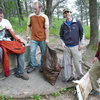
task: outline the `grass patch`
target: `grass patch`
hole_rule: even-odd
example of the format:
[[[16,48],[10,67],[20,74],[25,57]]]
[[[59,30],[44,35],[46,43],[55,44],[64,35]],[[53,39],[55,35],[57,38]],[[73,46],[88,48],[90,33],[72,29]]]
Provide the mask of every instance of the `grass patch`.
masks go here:
[[[13,98],[6,96],[7,95],[0,94],[0,100],[13,100]]]
[[[40,94],[38,94],[34,96],[30,96],[31,99],[38,100],[42,100],[42,98]]]
[[[28,18],[24,18],[24,21],[22,21],[22,26],[19,25],[19,19],[14,17],[13,16],[10,20],[11,23],[13,27],[15,33],[17,33],[21,35],[26,35],[26,31]]]
[[[90,39],[90,27],[85,25],[83,25],[84,33],[86,39]]]
[[[52,95],[56,97],[60,96],[60,93],[58,92],[53,92]]]

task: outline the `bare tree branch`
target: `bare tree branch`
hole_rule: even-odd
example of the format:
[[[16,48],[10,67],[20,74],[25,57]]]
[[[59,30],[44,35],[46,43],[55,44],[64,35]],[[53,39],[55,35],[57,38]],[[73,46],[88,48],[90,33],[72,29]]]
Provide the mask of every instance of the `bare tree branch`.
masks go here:
[[[85,2],[87,1],[85,0],[81,0],[84,6],[89,9],[89,3],[88,6]]]
[[[58,4],[59,6],[59,2],[60,3],[64,1],[66,0],[60,0],[56,2],[56,3],[52,8],[52,13]]]

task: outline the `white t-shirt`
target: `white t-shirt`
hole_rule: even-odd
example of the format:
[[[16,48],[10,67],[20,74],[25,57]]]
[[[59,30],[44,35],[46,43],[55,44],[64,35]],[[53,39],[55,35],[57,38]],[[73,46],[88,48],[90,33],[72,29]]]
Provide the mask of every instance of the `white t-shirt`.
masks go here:
[[[3,29],[6,27],[9,29],[13,30],[12,27],[11,23],[6,19],[2,19],[2,21],[0,21],[0,30],[3,30],[0,34],[0,41],[11,41],[11,39],[9,38],[5,38],[5,32]]]
[[[4,29],[6,27],[10,29],[12,29],[12,26],[10,22],[6,19],[2,19],[0,22],[0,30]]]

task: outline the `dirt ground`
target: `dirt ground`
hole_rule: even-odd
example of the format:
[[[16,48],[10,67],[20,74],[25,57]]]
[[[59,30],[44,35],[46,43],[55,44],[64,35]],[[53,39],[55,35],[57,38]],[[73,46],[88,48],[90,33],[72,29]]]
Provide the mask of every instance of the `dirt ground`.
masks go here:
[[[75,90],[71,91],[69,91],[71,90],[67,91],[63,93],[56,97],[52,96],[51,94],[47,96],[43,96],[42,99],[43,100],[78,100],[76,96],[75,95]],[[82,53],[83,62],[90,67],[92,67],[93,66],[91,62],[92,62],[92,58],[93,59],[95,55],[95,51],[91,50],[87,50],[86,46],[88,45],[89,41],[90,40],[85,40],[84,43]],[[58,57],[61,57],[63,52],[62,50],[64,50],[60,48],[62,48],[61,45],[60,40],[59,42],[59,37],[55,36],[50,36],[50,38],[49,47],[55,50],[56,50]],[[89,95],[87,99],[88,100],[100,100],[100,97],[98,96],[93,95]],[[87,68],[85,65],[82,65],[82,68],[85,75]]]
[[[82,53],[82,58],[84,63],[90,67],[92,67],[93,66],[92,61],[95,56],[95,54],[96,52],[92,50],[87,50],[87,46],[89,42],[89,40],[85,40],[84,43]],[[72,100],[77,100],[77,97],[75,95],[75,91],[68,91],[64,93],[57,97],[56,98],[50,95],[49,94],[48,99],[47,98],[43,98],[43,100]],[[50,42],[49,46],[52,48],[54,48],[57,52],[59,58],[60,53],[61,55],[62,53],[61,52],[63,51],[58,52],[57,49],[58,48],[62,48],[61,45],[60,40],[59,42],[59,37],[55,36],[51,36],[50,38]],[[100,96],[90,95],[89,95],[87,99],[88,100],[100,100]],[[85,74],[87,71],[87,67],[84,65],[82,65],[83,73]]]
[[[16,100],[78,100],[76,95],[74,94],[76,93],[75,90],[76,89],[69,89],[63,92],[56,91],[54,92],[57,93],[59,92],[59,95],[54,95],[52,94],[53,92],[49,94],[43,95],[41,97],[42,99],[37,98],[39,99],[34,99],[30,98],[32,99],[28,98],[30,97],[26,98],[21,99],[23,98],[19,99],[21,98],[15,99],[12,100]],[[50,36],[50,41],[48,45],[49,45],[49,47],[55,50],[56,50],[58,58],[61,58],[62,56],[63,50],[58,36]],[[93,66],[91,62],[95,54],[95,51],[89,50],[89,52],[86,48],[86,45],[90,42],[87,40],[85,40],[84,46],[82,51],[83,57],[83,59],[84,63],[88,65],[89,67]],[[89,95],[87,99],[88,100],[100,100],[100,97],[98,96],[93,95]],[[84,65],[82,65],[83,72],[86,73],[86,68],[88,68]],[[39,63],[40,54],[39,49],[37,55],[38,55],[37,57],[38,61],[37,62]],[[20,85],[20,81],[21,82],[23,81],[19,80],[18,81]],[[45,85],[41,85],[41,87],[43,86],[47,87]],[[33,80],[33,78],[31,77],[29,78]],[[35,74],[35,77],[37,77],[36,75],[38,74]],[[10,77],[8,78],[10,78],[14,77],[12,76]],[[40,78],[41,80],[39,81],[42,81],[42,79]],[[29,85],[30,83],[29,81],[29,83],[27,82]],[[48,86],[48,83],[44,83],[47,84]],[[4,85],[3,82],[2,84]],[[67,84],[66,82],[65,85]],[[48,87],[47,90],[49,89]],[[34,74],[33,72],[32,74]],[[24,84],[26,85],[28,84]],[[53,86],[52,88],[54,88]],[[17,92],[16,94],[18,94]]]

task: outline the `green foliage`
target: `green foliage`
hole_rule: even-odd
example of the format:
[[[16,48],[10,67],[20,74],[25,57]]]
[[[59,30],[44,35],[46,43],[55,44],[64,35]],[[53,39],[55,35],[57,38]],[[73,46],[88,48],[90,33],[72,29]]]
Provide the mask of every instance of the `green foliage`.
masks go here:
[[[57,97],[61,94],[58,92],[53,92],[52,95],[56,97]]]
[[[41,98],[40,94],[38,94],[34,96],[30,96],[31,99],[38,100],[42,100],[42,96]]]
[[[85,61],[87,59],[83,56],[82,55],[82,60]]]
[[[5,95],[0,94],[0,100],[14,100],[10,97],[8,97]]]
[[[21,35],[25,35],[26,33],[27,21],[29,20],[26,18],[25,17],[23,22],[22,20],[22,26],[19,25],[19,19],[14,17],[13,16],[10,20],[11,23],[13,27],[15,33],[20,33]]]
[[[68,89],[65,88],[61,88],[60,92],[64,92]]]
[[[95,51],[97,51],[98,47],[97,45],[94,45],[92,49]]]
[[[64,21],[64,19],[62,19],[58,20],[57,18],[53,17],[53,27],[50,27],[50,34],[52,34],[58,36],[59,36],[60,29],[61,25]]]
[[[90,27],[85,25],[83,25],[84,32],[85,36],[86,39],[90,39]]]

